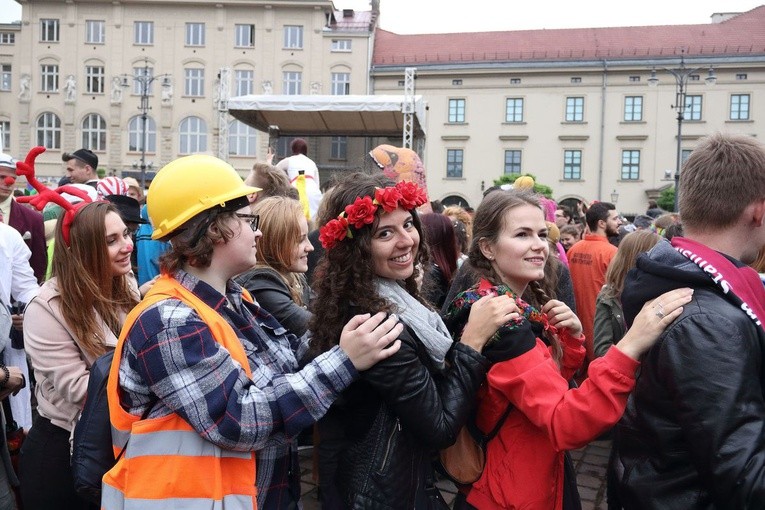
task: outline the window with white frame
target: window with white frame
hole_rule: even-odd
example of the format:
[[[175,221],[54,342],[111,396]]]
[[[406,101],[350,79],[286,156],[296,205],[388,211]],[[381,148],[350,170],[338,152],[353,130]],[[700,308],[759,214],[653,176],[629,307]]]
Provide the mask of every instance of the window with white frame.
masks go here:
[[[153,95],[153,81],[140,79],[142,77],[152,77],[154,70],[150,67],[133,67],[133,76],[139,79],[134,79],[133,84],[132,93],[135,95],[143,95],[142,87],[146,85],[146,95],[151,96]]]
[[[43,146],[49,149],[61,149],[61,122],[58,116],[51,112],[45,112],[38,117],[36,124],[36,145]]]
[[[254,47],[255,27],[253,24],[235,24],[235,47],[245,47],[250,48]]]
[[[566,103],[565,122],[583,122],[583,113],[584,97],[566,97]]]
[[[186,23],[185,40],[185,46],[205,46],[205,23],[192,22],[194,23]]]
[[[104,66],[86,66],[85,70],[86,80],[86,92],[94,94],[104,94],[105,78],[105,73]]]
[[[41,64],[41,86],[40,90],[43,92],[57,92],[59,87],[58,84],[59,77],[58,70],[58,65],[54,64]]]
[[[687,95],[686,98],[685,105],[684,120],[692,120],[697,121],[702,119],[702,95]]]
[[[134,24],[134,44],[139,45],[150,45],[154,44],[154,23],[150,21],[136,21]]]
[[[156,153],[156,147],[157,135],[156,124],[153,118],[148,115],[146,119],[146,128],[144,137],[143,121],[140,115],[136,115],[129,120],[128,125],[128,151],[133,152],[141,152],[144,145],[147,153]]]
[[[103,44],[105,41],[105,22],[102,20],[86,20],[85,26],[86,30],[85,38],[85,42],[91,44]]]
[[[466,99],[449,99],[448,104],[448,123],[465,123],[465,109]]]
[[[506,98],[506,111],[505,122],[512,123],[518,123],[523,122],[523,110],[524,102],[523,98]]]
[[[11,45],[15,44],[15,33],[11,32],[0,32],[0,45]]]
[[[82,147],[86,148],[92,151],[105,151],[106,147],[107,131],[105,119],[100,114],[93,113],[88,115],[83,119],[82,128]]]
[[[681,152],[681,166],[683,165],[690,155],[691,155],[692,151],[691,149],[682,149]]]
[[[749,114],[750,94],[732,94],[730,98],[730,120],[749,120]]]
[[[330,159],[337,160],[347,160],[347,150],[348,140],[347,136],[335,136],[331,138],[330,153]]]
[[[640,150],[622,150],[622,156],[621,179],[624,180],[638,180],[640,176]]]
[[[229,123],[229,131],[228,135],[229,153],[232,156],[244,156],[253,157],[256,155],[257,145],[256,130],[252,127],[245,124],[238,120],[235,120]]]
[[[40,42],[59,42],[59,29],[60,25],[58,19],[40,19]]]
[[[10,121],[0,121],[0,151],[5,152],[10,152],[10,127]]]
[[[253,93],[254,79],[254,70],[235,70],[234,75],[235,79],[234,83],[235,87],[235,95],[239,96],[251,94]]]
[[[303,49],[303,26],[291,25],[284,25],[284,48],[293,49]]]
[[[564,169],[563,176],[564,180],[580,180],[581,176],[582,150],[564,150]]]
[[[447,149],[447,166],[446,170],[447,178],[463,178],[463,164],[464,154],[463,149]]]
[[[204,95],[204,68],[187,68],[184,70],[185,76],[185,83],[184,94],[187,96],[200,97]]]
[[[283,74],[283,94],[288,95],[297,95],[301,94],[302,82],[302,73],[297,71],[284,71]]]
[[[344,72],[340,72],[336,73],[334,71],[331,75],[331,95],[350,95],[350,73]]]
[[[0,67],[0,91],[10,91],[12,87],[12,64],[2,64]]]
[[[192,154],[207,151],[207,126],[205,121],[201,118],[194,116],[184,118],[180,123],[179,136],[179,154]]]
[[[333,39],[331,43],[331,51],[336,52],[350,52],[352,47],[352,39]]]
[[[624,104],[624,121],[631,122],[642,121],[643,96],[626,96]]]
[[[505,150],[504,167],[504,174],[517,173],[521,173],[521,150]]]

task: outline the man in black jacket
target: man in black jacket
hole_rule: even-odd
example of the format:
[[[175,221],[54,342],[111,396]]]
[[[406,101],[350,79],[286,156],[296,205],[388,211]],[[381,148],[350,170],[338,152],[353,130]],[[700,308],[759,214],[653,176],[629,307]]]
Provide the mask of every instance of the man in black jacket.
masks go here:
[[[644,359],[639,379],[618,428],[616,441],[620,499],[625,509],[662,509],[761,508],[765,501],[765,334],[760,320],[765,318],[765,289],[756,273],[748,267],[765,243],[765,148],[751,137],[715,134],[700,143],[689,158],[682,172],[679,202],[686,237],[662,242],[640,259],[628,276],[622,296],[626,320],[630,323],[645,302],[675,287],[693,287],[695,296]],[[659,304],[654,312],[661,317],[665,313]]]

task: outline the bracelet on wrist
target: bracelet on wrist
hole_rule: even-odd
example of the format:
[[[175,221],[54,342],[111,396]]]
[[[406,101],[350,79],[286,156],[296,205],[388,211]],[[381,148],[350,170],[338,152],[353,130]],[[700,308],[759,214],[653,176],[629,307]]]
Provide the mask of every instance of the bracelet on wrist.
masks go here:
[[[6,365],[2,364],[0,364],[0,370],[1,370],[3,374],[3,378],[0,382],[0,388],[5,388],[5,387],[9,381],[10,377],[10,372]]]

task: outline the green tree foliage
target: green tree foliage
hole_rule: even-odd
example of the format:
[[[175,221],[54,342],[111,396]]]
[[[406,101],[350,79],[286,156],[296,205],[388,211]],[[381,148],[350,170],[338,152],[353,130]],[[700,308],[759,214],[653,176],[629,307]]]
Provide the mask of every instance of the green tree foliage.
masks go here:
[[[663,190],[660,195],[657,201],[658,206],[666,211],[671,212],[675,212],[674,207],[675,187],[670,187]]]
[[[511,173],[507,174],[503,174],[500,178],[493,181],[493,184],[498,186],[504,184],[513,184],[518,177],[524,176],[528,176],[534,179],[535,184],[534,189],[535,192],[551,199],[553,198],[553,191],[551,187],[539,183],[534,175],[529,173],[519,174],[521,173]]]

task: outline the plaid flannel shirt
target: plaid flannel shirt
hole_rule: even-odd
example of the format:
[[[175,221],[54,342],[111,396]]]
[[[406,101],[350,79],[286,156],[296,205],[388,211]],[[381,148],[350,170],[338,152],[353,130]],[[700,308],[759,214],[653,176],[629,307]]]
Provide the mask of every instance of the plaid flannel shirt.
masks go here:
[[[225,449],[241,451],[257,450],[258,509],[282,509],[299,500],[300,488],[296,436],[324,415],[332,401],[359,376],[346,354],[337,346],[301,367],[298,362],[307,351],[307,337],[298,338],[284,329],[277,320],[256,304],[242,302],[240,285],[229,280],[225,297],[201,280],[181,270],[173,275],[180,283],[226,319],[241,341],[250,364],[253,379],[248,379],[244,370],[214,338],[209,329],[194,310],[179,300],[167,299],[150,306],[137,318],[126,339],[119,375],[122,405],[133,415],[142,415],[147,406],[152,405],[150,419],[176,412],[205,439]]]

